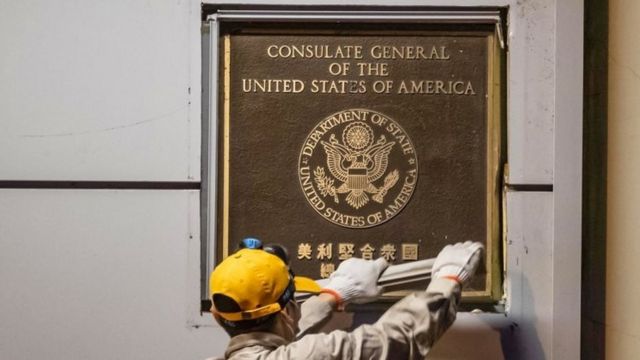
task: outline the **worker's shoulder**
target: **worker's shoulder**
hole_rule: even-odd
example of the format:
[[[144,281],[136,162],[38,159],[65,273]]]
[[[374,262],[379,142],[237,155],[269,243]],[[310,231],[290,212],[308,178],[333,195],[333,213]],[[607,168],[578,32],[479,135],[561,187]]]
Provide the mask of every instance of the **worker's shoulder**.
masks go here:
[[[212,357],[205,359],[206,360],[224,360],[224,358],[222,357]]]

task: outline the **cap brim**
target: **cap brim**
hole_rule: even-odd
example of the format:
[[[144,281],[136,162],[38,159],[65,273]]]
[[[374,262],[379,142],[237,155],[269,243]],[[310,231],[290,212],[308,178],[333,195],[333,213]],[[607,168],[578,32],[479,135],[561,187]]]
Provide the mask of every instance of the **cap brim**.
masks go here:
[[[309,278],[297,276],[294,279],[295,284],[296,292],[303,293],[312,293],[316,294],[321,292],[322,288],[318,283],[313,280]]]

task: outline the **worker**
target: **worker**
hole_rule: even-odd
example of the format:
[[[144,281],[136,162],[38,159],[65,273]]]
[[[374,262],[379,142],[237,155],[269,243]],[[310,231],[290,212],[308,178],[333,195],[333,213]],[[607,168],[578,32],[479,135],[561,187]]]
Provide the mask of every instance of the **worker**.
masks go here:
[[[480,261],[483,245],[474,241],[448,245],[438,255],[432,268],[432,279],[426,290],[410,294],[392,306],[373,324],[362,325],[351,331],[335,330],[329,333],[319,333],[320,328],[327,323],[334,311],[344,309],[345,304],[371,301],[377,297],[381,290],[377,283],[379,277],[389,265],[384,259],[368,260],[353,258],[343,261],[330,277],[327,285],[322,289],[312,280],[295,276],[289,266],[286,251],[280,246],[264,246],[256,239],[244,240],[244,247],[220,263],[211,274],[210,283],[213,316],[231,337],[223,359],[233,360],[249,359],[270,360],[295,359],[423,359],[435,343],[450,326],[455,319],[462,288],[473,275]],[[299,307],[294,298],[294,292],[318,293]]]

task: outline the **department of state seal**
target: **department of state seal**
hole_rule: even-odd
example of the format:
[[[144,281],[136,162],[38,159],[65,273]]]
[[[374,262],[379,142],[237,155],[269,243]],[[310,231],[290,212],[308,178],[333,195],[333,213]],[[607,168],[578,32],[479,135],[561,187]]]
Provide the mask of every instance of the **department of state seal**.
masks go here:
[[[408,135],[399,124],[387,116],[375,111],[364,109],[348,109],[331,115],[318,123],[311,131],[305,140],[300,153],[298,168],[298,175],[303,193],[310,204],[322,217],[338,225],[351,228],[367,228],[386,222],[398,214],[408,202],[415,188],[418,175],[416,152]]]

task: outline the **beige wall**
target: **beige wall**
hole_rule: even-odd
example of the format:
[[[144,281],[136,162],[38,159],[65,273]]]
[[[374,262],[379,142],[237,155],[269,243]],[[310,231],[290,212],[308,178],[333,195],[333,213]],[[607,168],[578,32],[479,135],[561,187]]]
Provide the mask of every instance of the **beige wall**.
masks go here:
[[[640,355],[640,261],[640,0],[610,0],[609,70],[608,177],[607,239],[606,340],[606,349],[607,359],[616,360],[637,359]]]

